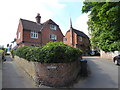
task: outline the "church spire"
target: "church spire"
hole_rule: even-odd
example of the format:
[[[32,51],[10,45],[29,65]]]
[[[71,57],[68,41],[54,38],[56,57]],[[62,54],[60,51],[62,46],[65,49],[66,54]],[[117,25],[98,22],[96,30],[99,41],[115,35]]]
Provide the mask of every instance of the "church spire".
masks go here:
[[[70,26],[72,29],[72,21],[70,17]]]

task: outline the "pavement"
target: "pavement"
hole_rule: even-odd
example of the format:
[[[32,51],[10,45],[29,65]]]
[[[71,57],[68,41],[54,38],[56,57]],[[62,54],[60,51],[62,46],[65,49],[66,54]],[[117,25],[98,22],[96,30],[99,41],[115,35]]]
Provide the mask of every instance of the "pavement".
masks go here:
[[[68,88],[118,88],[118,68],[119,66],[114,65],[114,63],[113,62],[109,60],[105,60],[98,57],[83,57],[83,59],[86,59],[88,61],[89,73],[88,77],[83,78],[81,77],[72,85]],[[3,64],[3,80],[2,85],[3,83],[3,88],[38,88],[33,81],[32,80],[26,73],[27,72],[23,72],[23,70],[16,65],[13,60],[9,58],[9,55],[8,57],[7,55],[5,63],[4,61]],[[46,86],[45,86],[41,85],[39,88],[51,88]]]
[[[2,89],[2,57],[0,55],[0,90]]]
[[[25,74],[27,73],[25,72],[15,64],[9,56],[6,56],[6,61],[3,62],[3,77],[2,88],[37,88],[37,87],[33,82],[31,78],[27,76],[29,75]]]

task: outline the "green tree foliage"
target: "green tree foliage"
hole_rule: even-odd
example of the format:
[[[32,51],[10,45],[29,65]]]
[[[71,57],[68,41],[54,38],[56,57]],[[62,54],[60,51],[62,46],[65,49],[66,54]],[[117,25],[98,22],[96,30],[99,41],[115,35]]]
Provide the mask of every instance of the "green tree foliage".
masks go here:
[[[116,50],[120,51],[120,2],[84,2],[84,6],[82,7],[82,11],[83,13],[87,13],[90,12],[88,24],[89,29],[91,33],[91,39],[92,45],[97,46],[104,51],[108,52],[112,51],[116,51]]]

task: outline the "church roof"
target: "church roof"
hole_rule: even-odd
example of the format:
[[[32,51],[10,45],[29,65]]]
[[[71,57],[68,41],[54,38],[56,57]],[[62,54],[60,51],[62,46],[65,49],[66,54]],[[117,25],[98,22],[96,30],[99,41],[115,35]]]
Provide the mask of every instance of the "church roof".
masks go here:
[[[74,32],[79,36],[86,37],[84,38],[89,38],[85,33],[76,29],[72,28],[73,32]],[[69,32],[71,30],[66,31]]]

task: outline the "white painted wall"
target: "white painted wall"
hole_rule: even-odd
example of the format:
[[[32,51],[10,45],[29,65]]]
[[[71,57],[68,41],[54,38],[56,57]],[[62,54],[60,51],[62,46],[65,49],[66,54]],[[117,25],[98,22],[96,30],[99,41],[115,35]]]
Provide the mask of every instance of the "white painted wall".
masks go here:
[[[100,52],[101,56],[101,58],[111,59],[112,61],[113,57],[114,57],[118,55],[119,53],[120,55],[120,51],[108,52],[105,53],[105,52],[101,50]]]

